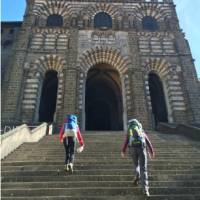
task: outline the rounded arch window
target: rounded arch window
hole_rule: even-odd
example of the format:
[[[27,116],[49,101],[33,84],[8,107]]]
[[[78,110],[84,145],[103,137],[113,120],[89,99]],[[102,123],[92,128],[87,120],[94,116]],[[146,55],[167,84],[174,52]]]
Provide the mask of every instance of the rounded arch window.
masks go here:
[[[142,21],[143,29],[151,31],[155,31],[158,30],[158,24],[156,19],[150,16],[145,16],[147,17],[144,17]]]
[[[96,14],[94,18],[94,27],[97,28],[112,28],[112,19],[110,15],[104,12],[100,12]]]
[[[53,15],[48,16],[47,21],[47,26],[50,27],[62,27],[63,25],[63,17],[59,15],[55,14],[51,14]]]

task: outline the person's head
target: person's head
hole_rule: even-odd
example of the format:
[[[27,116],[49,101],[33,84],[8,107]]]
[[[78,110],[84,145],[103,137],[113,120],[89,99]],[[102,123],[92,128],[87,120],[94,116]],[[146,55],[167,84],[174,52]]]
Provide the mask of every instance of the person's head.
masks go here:
[[[142,129],[142,124],[136,119],[130,119],[128,122],[128,126],[136,126],[141,129]]]

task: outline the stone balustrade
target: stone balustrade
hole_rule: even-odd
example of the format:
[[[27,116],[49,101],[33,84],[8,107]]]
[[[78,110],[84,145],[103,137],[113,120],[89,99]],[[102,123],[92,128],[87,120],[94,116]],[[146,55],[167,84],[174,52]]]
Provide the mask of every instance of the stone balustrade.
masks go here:
[[[12,130],[1,136],[1,159],[5,158],[6,156],[12,152],[22,144],[26,142],[38,142],[42,137],[46,135],[47,127],[47,123],[44,123],[32,130],[30,130],[26,124],[24,124]],[[52,129],[52,128],[50,125],[49,130],[50,133]]]

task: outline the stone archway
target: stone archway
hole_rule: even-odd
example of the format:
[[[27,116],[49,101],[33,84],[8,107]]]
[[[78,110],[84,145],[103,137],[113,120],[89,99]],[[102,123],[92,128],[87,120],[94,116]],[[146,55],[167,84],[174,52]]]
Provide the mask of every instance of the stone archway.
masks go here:
[[[78,103],[79,113],[81,117],[81,126],[84,131],[86,128],[86,105],[86,93],[87,87],[88,77],[93,77],[89,73],[93,74],[90,70],[94,69],[96,70],[100,70],[100,72],[103,76],[94,82],[101,82],[104,86],[104,90],[108,84],[115,96],[119,93],[122,104],[121,108],[119,109],[122,114],[121,119],[119,123],[120,124],[118,128],[111,126],[110,130],[121,130],[121,126],[125,131],[127,127],[126,125],[127,121],[127,103],[126,94],[125,81],[126,73],[129,67],[131,62],[129,56],[122,56],[121,52],[115,49],[108,47],[99,46],[86,51],[78,58],[77,68],[80,68],[79,79],[79,92]],[[112,71],[117,74],[117,78],[114,79],[116,81],[113,81],[113,75],[111,72]],[[118,84],[118,89],[110,86],[115,84],[113,83]],[[102,103],[108,107],[109,105],[108,101]],[[108,93],[108,91],[105,92]]]
[[[164,92],[163,85],[159,77],[156,73],[149,73],[149,79],[148,77],[149,87],[150,95],[151,99],[152,111],[154,118],[155,122],[155,126],[156,124],[157,126],[158,122],[168,122],[168,115],[167,110],[165,97]]]
[[[123,130],[123,119],[122,96],[120,78],[118,72],[108,64],[97,64],[92,68],[88,71],[86,85],[85,109],[86,115],[86,130]]]
[[[53,70],[52,70],[45,72],[45,75],[43,83],[41,96],[40,100],[39,113],[39,121],[42,122],[53,122],[56,108],[57,95],[58,87],[58,81],[57,72]]]
[[[28,119],[32,122],[37,123],[38,121],[42,122],[44,121],[48,122],[52,122],[52,117],[54,118],[54,121],[57,121],[57,117],[62,115],[63,111],[61,108],[62,104],[63,92],[64,87],[63,86],[64,82],[63,69],[66,64],[64,59],[56,55],[47,55],[39,58],[33,63],[25,65],[27,71],[26,84],[24,90],[23,100],[22,105],[23,108],[22,113],[22,117],[24,121]],[[54,117],[53,114],[48,114],[52,116],[50,117],[45,117],[45,109],[45,103],[49,100],[44,96],[53,97],[56,104],[54,107],[54,103],[50,103],[52,107],[50,110],[51,113],[54,113]],[[46,88],[51,88],[51,84],[54,92],[49,91],[52,90]]]
[[[183,93],[180,81],[178,75],[177,77],[178,70],[179,72],[179,67],[169,63],[167,60],[159,58],[147,58],[143,64],[144,69],[145,73],[145,85],[147,98],[147,102],[149,106],[149,118],[151,119],[153,127],[156,125],[152,113],[155,112],[153,107],[150,93],[149,80],[149,74],[154,74],[158,77],[154,79],[155,84],[157,88],[163,88],[157,90],[163,90],[164,95],[159,94],[164,97],[165,102],[161,103],[166,106],[166,109],[167,117],[165,116],[161,117],[162,119],[163,120],[159,120],[156,122],[163,121],[164,118],[165,123],[166,122],[173,123],[175,119],[175,115],[176,110],[180,110],[180,108],[176,105],[181,105],[181,110],[185,110],[184,106],[185,106]],[[158,80],[160,81],[156,81],[156,79]],[[161,82],[161,84],[158,83]],[[163,86],[158,86],[161,85]]]

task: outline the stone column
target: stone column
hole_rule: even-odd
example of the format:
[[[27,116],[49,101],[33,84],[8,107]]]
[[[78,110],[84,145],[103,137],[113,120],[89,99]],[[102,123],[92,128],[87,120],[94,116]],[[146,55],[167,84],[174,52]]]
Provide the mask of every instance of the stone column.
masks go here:
[[[140,61],[140,57],[138,45],[138,40],[137,33],[133,32],[129,32],[129,42],[131,57],[132,59],[132,63],[128,72],[129,77],[131,96],[130,94],[131,100],[131,108],[129,112],[128,113],[128,119],[133,118],[137,118],[142,123],[145,128],[151,128],[149,116],[148,118],[147,104],[146,100],[145,95],[144,74],[142,73]]]
[[[151,127],[148,115],[146,98],[145,97],[145,89],[143,75],[142,71],[138,70],[134,70],[131,75],[131,90],[132,96],[131,94],[132,102],[132,108],[133,118],[137,118],[143,124],[144,128],[149,128]]]
[[[67,69],[65,75],[64,92],[64,98],[63,115],[64,115],[63,117],[67,114],[76,114],[76,106],[77,98],[76,94],[77,76],[76,69]]]

